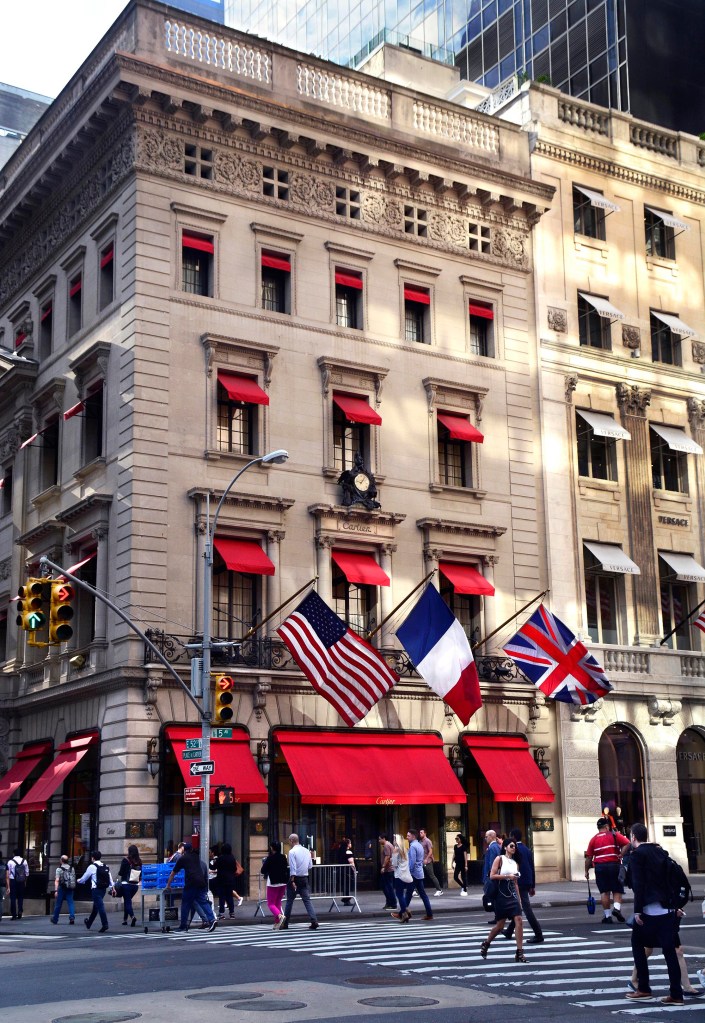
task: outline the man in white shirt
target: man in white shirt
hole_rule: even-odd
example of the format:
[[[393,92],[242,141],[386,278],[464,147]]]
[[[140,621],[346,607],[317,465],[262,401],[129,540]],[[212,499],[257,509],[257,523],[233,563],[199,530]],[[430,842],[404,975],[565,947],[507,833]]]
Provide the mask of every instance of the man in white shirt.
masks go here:
[[[23,908],[25,885],[29,872],[28,864],[20,848],[15,848],[13,857],[7,862],[6,881],[6,890],[10,898],[11,914],[12,919],[21,919],[23,914]]]
[[[287,895],[284,913],[277,922],[276,929],[287,929],[289,920],[296,895],[300,895],[311,922],[310,929],[317,929],[319,925],[310,897],[309,882],[309,874],[312,864],[310,852],[299,843],[299,836],[294,833],[289,836],[290,850],[288,856],[290,877],[287,887]]]
[[[85,926],[89,930],[97,915],[100,915],[101,927],[98,933],[105,933],[108,929],[108,920],[104,905],[104,897],[109,889],[114,892],[114,882],[109,868],[103,864],[100,851],[91,852],[92,861],[83,875],[76,883],[81,884],[90,881],[93,905],[90,916],[84,919]]]

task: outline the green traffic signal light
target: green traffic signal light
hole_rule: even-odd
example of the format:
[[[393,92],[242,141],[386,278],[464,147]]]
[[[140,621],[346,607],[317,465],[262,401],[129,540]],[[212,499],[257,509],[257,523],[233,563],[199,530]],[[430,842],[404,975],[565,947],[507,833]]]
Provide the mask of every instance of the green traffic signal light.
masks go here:
[[[45,613],[42,609],[45,598],[49,595],[48,579],[30,577],[26,585],[20,587],[18,591],[18,614],[16,620],[16,625],[29,632],[34,632],[40,629],[46,624],[47,618]]]

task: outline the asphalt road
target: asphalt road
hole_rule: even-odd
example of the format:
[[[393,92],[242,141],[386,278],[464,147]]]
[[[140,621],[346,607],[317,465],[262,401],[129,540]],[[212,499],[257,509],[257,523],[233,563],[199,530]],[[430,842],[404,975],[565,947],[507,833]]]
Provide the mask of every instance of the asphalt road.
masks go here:
[[[324,1023],[335,1020],[396,1021],[404,1017],[432,1023],[486,1023],[487,1013],[520,1016],[522,1021],[561,1020],[607,1021],[633,1014],[650,1023],[677,1011],[695,1023],[705,1017],[705,998],[689,1000],[684,1008],[666,1009],[656,1002],[636,1005],[624,1000],[632,964],[627,927],[605,926],[573,907],[547,909],[539,914],[547,938],[542,946],[526,946],[527,965],[513,962],[514,944],[498,938],[485,962],[479,955],[479,945],[489,929],[484,913],[453,914],[426,924],[421,919],[403,927],[393,920],[321,917],[321,928],[312,933],[303,917],[286,932],[274,932],[269,924],[219,927],[213,934],[198,931],[166,935],[114,928],[105,936],[63,923],[49,933],[31,933],[5,918],[0,925],[0,1008],[12,1023],[44,1023],[60,1019],[80,1023],[118,1023],[118,1019],[148,1019],[152,1023],[207,1021],[315,1020]],[[705,969],[705,923],[696,904],[681,928],[692,980],[697,986],[696,969]],[[652,984],[657,997],[667,993],[664,958],[654,954]],[[215,992],[213,1001],[191,997]],[[379,997],[396,1003],[374,1004]]]

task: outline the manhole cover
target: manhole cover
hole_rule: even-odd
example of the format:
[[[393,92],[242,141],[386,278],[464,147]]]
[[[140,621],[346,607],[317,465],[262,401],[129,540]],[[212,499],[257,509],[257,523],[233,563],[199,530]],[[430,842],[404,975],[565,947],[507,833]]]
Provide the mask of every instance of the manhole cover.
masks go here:
[[[351,978],[347,978],[345,982],[349,984],[366,987],[403,986],[414,986],[423,983],[419,978],[399,975],[379,975],[375,976],[364,976]]]
[[[395,1008],[410,1008],[430,1006],[435,1004],[439,1004],[437,1000],[428,998],[405,996],[378,996],[359,1000],[359,1004],[376,1007]]]
[[[200,992],[186,996],[188,999],[197,1000],[222,1002],[233,1001],[243,1001],[262,997],[262,992],[247,992],[239,990],[234,990],[230,991]]]
[[[261,998],[263,999],[249,1003],[246,1007],[248,1012],[260,1011],[264,1012],[271,1011],[290,1011],[306,1008],[306,1003],[298,1001],[293,1001]],[[225,1008],[243,1009],[242,1002],[236,1002],[231,1004],[226,1004]]]
[[[121,1023],[142,1018],[142,1013],[120,1012],[89,1012],[79,1014],[55,1018],[51,1023]]]

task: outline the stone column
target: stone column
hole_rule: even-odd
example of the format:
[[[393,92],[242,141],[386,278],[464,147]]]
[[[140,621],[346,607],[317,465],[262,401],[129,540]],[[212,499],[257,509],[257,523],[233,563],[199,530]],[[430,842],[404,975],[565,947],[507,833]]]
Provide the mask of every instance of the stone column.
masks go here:
[[[393,603],[392,585],[388,586],[380,586],[380,622],[392,611]],[[397,548],[396,544],[384,544],[381,549],[380,556],[380,562],[382,570],[392,579],[392,554],[396,552]],[[380,643],[382,648],[393,646],[393,627],[390,619],[381,629]]]
[[[274,566],[275,570],[274,574],[266,577],[266,606],[263,610],[263,617],[271,613],[282,602],[280,566],[280,544],[286,533],[279,530],[267,530],[267,554]],[[270,636],[274,633],[279,623],[274,617],[265,627],[266,631],[259,633],[262,639],[265,635]]]
[[[434,548],[428,545],[424,545],[423,554],[425,565],[425,575],[431,572],[435,569],[435,573],[430,581],[440,592],[439,567],[439,562],[443,555],[442,550]]]
[[[630,546],[630,555],[639,567],[641,574],[633,576],[635,630],[634,644],[638,646],[653,645],[660,636],[659,603],[659,586],[654,548],[653,511],[653,485],[648,422],[645,414],[651,399],[651,391],[637,386],[618,382],[616,392],[624,427],[630,432],[631,440],[625,442],[627,508]]]
[[[325,603],[330,605],[332,601],[332,587],[331,550],[334,544],[333,538],[325,536],[317,536],[315,540],[316,548],[316,558],[318,579],[317,588],[318,594]]]
[[[496,601],[496,596],[483,596],[484,636],[489,636],[497,626]],[[485,555],[483,558],[484,576],[488,583],[494,586],[494,566],[499,562],[499,557],[495,555]],[[496,637],[492,637],[484,653],[489,653],[496,641]]]

